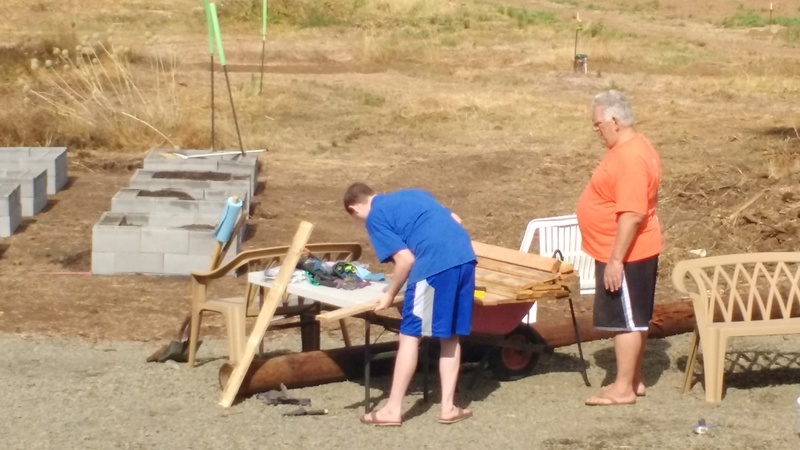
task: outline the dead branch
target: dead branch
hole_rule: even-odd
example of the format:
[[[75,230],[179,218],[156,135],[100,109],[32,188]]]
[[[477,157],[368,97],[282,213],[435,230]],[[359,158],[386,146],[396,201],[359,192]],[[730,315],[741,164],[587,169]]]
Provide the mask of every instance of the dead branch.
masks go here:
[[[751,223],[763,226],[771,229],[777,232],[785,234],[788,232],[783,229],[773,225],[764,222],[759,220],[751,214],[744,213],[746,214],[742,214],[742,218]]]
[[[763,196],[768,190],[764,190],[759,193],[751,198],[730,215],[728,218],[729,221],[734,222],[738,217],[741,213]]]

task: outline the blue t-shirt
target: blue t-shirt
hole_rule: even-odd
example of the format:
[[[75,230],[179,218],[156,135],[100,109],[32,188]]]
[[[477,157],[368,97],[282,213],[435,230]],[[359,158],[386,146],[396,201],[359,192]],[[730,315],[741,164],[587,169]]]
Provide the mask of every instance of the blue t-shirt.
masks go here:
[[[408,280],[409,285],[456,266],[475,261],[476,257],[473,250],[470,236],[462,226],[452,218],[451,211],[443,206],[428,192],[417,189],[408,189],[386,194],[378,194],[373,198],[369,214],[366,220],[366,228],[378,259],[382,262],[389,262],[393,255],[402,249],[409,249],[415,258]]]

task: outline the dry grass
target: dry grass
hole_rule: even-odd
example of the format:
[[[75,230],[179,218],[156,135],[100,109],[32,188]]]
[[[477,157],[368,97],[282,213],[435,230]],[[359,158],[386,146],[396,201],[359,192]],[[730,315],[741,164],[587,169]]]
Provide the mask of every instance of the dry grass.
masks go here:
[[[154,38],[149,36],[144,47],[134,50],[126,46],[114,46],[111,35],[103,36],[96,33],[78,41],[74,34],[41,40],[33,50],[24,51],[18,50],[8,58],[19,69],[23,56],[28,65],[12,84],[6,86],[9,96],[16,99],[2,112],[3,145],[65,145],[75,148],[122,150],[141,150],[156,146],[178,148],[204,146],[209,140],[209,132],[181,101],[197,101],[182,90],[177,57],[173,51],[163,51],[153,45]]]

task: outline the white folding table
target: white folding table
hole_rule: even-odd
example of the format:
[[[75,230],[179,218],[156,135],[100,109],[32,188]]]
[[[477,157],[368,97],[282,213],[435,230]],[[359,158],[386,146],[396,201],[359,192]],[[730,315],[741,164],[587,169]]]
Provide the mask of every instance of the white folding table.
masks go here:
[[[361,288],[350,290],[314,285],[305,280],[289,283],[286,290],[289,295],[294,295],[301,299],[310,300],[338,308],[343,308],[361,305],[377,300],[387,286],[388,282],[371,282],[371,284]],[[370,329],[373,313],[368,312],[360,315],[365,321],[364,347],[365,351],[365,411],[369,412],[371,408],[370,401],[370,372],[372,359],[370,341]],[[248,272],[248,282],[269,289],[272,285],[273,279],[266,279],[263,271]],[[425,389],[424,396],[427,401],[427,389]],[[402,292],[397,296],[402,298]],[[427,374],[425,385],[427,386]]]
[[[371,282],[371,284],[362,288],[352,290],[340,289],[324,286],[319,286],[313,285],[304,279],[303,281],[293,282],[288,285],[286,292],[291,295],[306,299],[315,301],[339,308],[348,307],[366,303],[377,299],[388,285],[386,282]],[[272,280],[264,278],[264,271],[248,272],[248,282],[262,287],[269,288],[272,286]]]

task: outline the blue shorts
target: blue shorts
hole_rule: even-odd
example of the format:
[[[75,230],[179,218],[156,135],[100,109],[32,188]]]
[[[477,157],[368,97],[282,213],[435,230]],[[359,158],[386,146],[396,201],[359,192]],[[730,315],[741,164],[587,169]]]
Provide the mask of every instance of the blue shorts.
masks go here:
[[[402,314],[400,333],[411,336],[424,337],[450,338],[454,335],[469,335],[471,328],[475,280],[475,263],[473,262],[451,268],[427,278],[409,286],[405,293]]]

